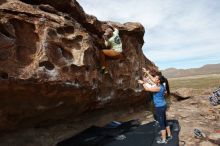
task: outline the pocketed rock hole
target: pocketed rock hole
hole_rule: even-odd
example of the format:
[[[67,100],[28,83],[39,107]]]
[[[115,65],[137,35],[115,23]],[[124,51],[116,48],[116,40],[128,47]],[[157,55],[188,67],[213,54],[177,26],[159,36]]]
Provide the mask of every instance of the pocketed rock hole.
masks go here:
[[[81,48],[81,44],[83,37],[84,36],[78,35],[80,36],[76,36],[73,40],[71,40],[64,38],[62,40],[63,43],[67,45],[66,46],[70,47],[71,48],[75,48],[73,49],[80,50]]]
[[[4,72],[0,72],[0,79],[8,79],[8,73]]]
[[[22,21],[14,18],[9,20],[10,23],[13,24],[15,30],[16,40],[16,46],[15,48],[17,60],[18,60],[20,64],[25,65],[26,65],[30,64],[33,60],[33,58],[31,56],[35,53],[37,49],[36,44],[39,40],[39,39],[38,35],[34,32],[35,30],[35,25],[28,22]]]
[[[4,27],[4,25],[0,23],[0,32],[6,36],[8,37],[12,37],[11,36],[6,30]]]
[[[73,59],[73,55],[69,52],[63,48],[61,48],[62,53],[63,57],[64,57],[69,60]]]
[[[9,53],[7,52],[0,51],[0,61],[4,61],[8,59],[9,55]]]
[[[44,61],[39,63],[39,67],[43,67],[43,65],[46,69],[50,70],[53,70],[55,68],[53,64],[51,62],[47,61]]]
[[[57,29],[57,32],[60,34],[69,33],[70,34],[74,33],[75,30],[73,26],[64,26],[66,27],[61,27]]]

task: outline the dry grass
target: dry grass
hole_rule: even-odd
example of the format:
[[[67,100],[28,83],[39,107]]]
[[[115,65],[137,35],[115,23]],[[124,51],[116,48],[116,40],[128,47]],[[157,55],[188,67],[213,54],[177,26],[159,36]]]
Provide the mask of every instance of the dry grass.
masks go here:
[[[171,92],[176,90],[180,88],[192,88],[196,90],[194,91],[199,93],[198,94],[202,92],[207,89],[213,90],[220,86],[220,74],[212,74],[208,75],[204,75],[192,76],[188,77],[174,78],[168,79],[169,81]]]

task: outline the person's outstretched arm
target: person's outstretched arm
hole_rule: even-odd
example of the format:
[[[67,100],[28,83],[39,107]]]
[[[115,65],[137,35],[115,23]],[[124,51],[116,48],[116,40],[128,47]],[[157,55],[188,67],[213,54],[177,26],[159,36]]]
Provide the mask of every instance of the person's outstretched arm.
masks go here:
[[[119,30],[113,25],[111,23],[107,23],[109,27],[113,30],[113,33],[118,35],[119,34]]]
[[[107,24],[113,31],[115,28],[111,23],[107,23]]]
[[[109,47],[109,43],[108,40],[104,40],[105,46],[108,47]]]
[[[159,86],[148,88],[144,83],[143,86],[145,91],[154,92],[159,92],[160,91],[160,87],[157,87]]]
[[[144,68],[142,68],[142,71],[145,73],[144,76],[148,76],[151,81],[155,84],[154,79],[154,77],[148,72],[150,71],[148,71]]]

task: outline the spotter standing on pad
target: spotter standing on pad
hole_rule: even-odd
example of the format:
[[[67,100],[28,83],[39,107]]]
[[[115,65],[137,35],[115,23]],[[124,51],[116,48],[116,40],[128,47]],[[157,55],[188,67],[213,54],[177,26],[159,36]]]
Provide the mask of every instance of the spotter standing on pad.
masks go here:
[[[141,80],[138,80],[138,83],[142,84],[144,88],[145,91],[153,92],[153,99],[155,107],[156,112],[156,116],[158,121],[160,125],[161,131],[161,139],[160,139],[156,142],[160,144],[168,143],[166,142],[172,139],[172,137],[171,133],[170,128],[167,123],[166,116],[167,105],[165,99],[165,92],[166,90],[163,84],[165,81],[163,76],[156,75],[154,78],[154,82],[156,83],[156,86],[152,86],[150,87]]]

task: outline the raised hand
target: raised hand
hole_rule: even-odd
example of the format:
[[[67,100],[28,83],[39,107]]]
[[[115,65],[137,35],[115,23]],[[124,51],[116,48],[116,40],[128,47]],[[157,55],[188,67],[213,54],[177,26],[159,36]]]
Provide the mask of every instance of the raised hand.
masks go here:
[[[140,80],[138,80],[139,85],[140,84],[144,84],[144,81]]]
[[[143,73],[144,72],[146,72],[148,71],[144,68],[142,68]]]
[[[105,35],[103,35],[103,39],[106,40],[108,40],[108,37]]]

